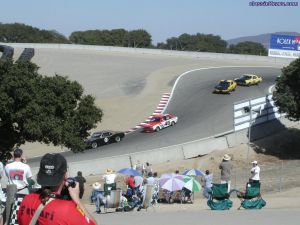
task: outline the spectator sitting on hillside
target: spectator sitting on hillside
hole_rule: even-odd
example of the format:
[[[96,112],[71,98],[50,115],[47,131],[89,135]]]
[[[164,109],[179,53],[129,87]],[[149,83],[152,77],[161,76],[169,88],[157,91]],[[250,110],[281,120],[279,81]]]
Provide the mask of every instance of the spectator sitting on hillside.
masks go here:
[[[127,186],[127,190],[128,196],[130,196],[134,195],[136,191],[136,187],[134,177],[135,176],[131,175],[125,180],[125,182]]]
[[[117,175],[113,169],[109,168],[107,168],[105,172],[107,174],[103,175],[104,182],[105,180],[104,187],[105,195],[109,195],[111,190],[116,190],[116,182],[115,182]]]
[[[150,173],[149,171],[147,181],[148,184],[153,186],[154,184],[155,179],[154,178],[151,171]]]
[[[105,198],[104,196],[104,192],[105,191],[101,190],[101,184],[98,182],[96,182],[92,184],[92,188],[93,188],[91,197],[91,201],[95,203],[96,207],[96,213],[101,213],[101,211],[100,206],[104,204],[105,202],[104,203]]]

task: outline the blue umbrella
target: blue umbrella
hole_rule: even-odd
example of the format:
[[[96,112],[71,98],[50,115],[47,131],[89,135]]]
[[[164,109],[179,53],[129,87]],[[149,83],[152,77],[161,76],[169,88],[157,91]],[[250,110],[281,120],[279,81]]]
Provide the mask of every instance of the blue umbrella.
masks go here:
[[[119,169],[118,173],[130,175],[137,176],[142,176],[138,171],[131,168],[124,168],[120,170]]]
[[[204,176],[205,174],[201,171],[197,169],[189,169],[191,170],[186,170],[183,174],[183,175],[196,176]]]

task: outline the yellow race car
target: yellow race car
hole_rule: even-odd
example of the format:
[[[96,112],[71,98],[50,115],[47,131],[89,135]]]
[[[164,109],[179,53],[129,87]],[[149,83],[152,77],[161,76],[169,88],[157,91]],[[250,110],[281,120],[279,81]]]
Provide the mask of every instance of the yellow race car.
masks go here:
[[[243,75],[239,78],[234,79],[234,80],[238,85],[247,86],[254,85],[258,85],[261,81],[262,83],[262,77],[258,76],[259,75],[249,74],[245,74]]]
[[[218,85],[215,86],[214,93],[224,93],[228,94],[232,91],[234,91],[237,85],[237,83],[235,81],[231,80],[220,80]]]

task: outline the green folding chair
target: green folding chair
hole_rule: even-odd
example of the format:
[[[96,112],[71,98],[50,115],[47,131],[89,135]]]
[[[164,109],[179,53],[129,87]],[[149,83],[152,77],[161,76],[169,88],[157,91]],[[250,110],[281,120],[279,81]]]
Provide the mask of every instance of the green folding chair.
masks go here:
[[[262,199],[260,189],[260,183],[258,182],[252,183],[254,182],[249,182],[251,183],[247,183],[245,193],[240,192],[237,196],[240,198],[241,202],[239,209],[242,207],[246,209],[259,209],[263,208],[266,204],[265,200]]]
[[[112,190],[116,190],[116,183],[108,184],[104,183],[104,196],[110,195],[110,193]]]
[[[212,186],[210,193],[209,191],[210,197],[208,201],[207,200],[207,205],[213,210],[227,210],[231,208],[232,206],[232,201],[230,200],[229,199],[230,196],[228,192],[228,187],[227,183],[223,184],[217,184],[213,183]]]

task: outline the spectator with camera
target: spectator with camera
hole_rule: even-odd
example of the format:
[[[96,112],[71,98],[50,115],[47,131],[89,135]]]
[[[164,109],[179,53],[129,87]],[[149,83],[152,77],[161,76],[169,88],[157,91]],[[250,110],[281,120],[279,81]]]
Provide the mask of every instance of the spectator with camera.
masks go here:
[[[19,224],[22,225],[28,225],[32,220],[34,224],[46,225],[59,224],[72,225],[76,224],[85,225],[95,225],[97,224],[95,220],[88,212],[79,198],[79,184],[73,179],[67,179],[67,163],[65,158],[60,154],[50,154],[48,153],[42,157],[38,174],[37,175],[37,182],[43,187],[37,192],[26,195],[21,204],[17,215]],[[65,200],[61,195],[63,189],[67,190],[71,200]]]

